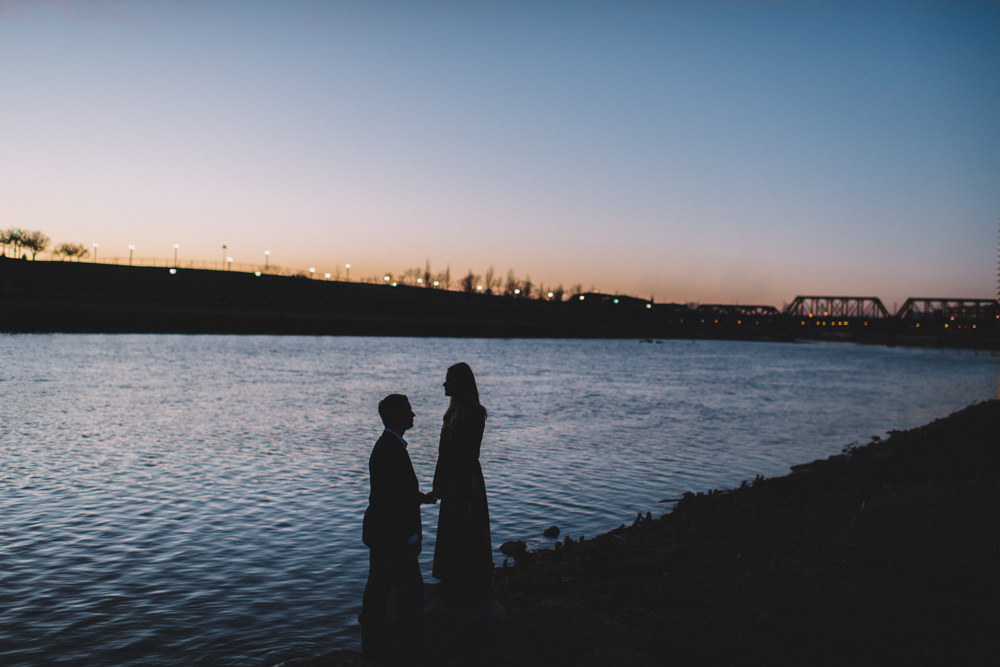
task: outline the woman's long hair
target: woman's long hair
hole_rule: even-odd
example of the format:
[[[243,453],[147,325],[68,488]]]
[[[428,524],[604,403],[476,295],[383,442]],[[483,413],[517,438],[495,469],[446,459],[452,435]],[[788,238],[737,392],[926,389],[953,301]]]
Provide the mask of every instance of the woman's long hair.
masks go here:
[[[444,416],[444,421],[449,422],[456,416],[459,411],[474,407],[482,410],[485,418],[486,410],[481,406],[477,384],[471,367],[466,362],[459,362],[448,368],[446,377],[452,389],[452,394],[449,407]]]

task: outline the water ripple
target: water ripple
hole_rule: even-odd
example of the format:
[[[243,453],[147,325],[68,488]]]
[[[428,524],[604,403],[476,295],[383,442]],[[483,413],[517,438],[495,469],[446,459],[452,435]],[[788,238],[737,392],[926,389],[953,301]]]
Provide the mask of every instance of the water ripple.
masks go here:
[[[409,393],[418,420],[406,439],[423,487],[430,486],[445,398],[440,390],[445,367],[461,359],[474,366],[489,416],[482,458],[490,496],[494,544],[521,538],[533,547],[551,544],[540,532],[553,523],[572,536],[594,536],[687,491],[729,486],[759,474],[783,474],[788,465],[827,455],[889,429],[911,427],[997,393],[998,357],[971,353],[821,345],[668,342],[655,346],[626,341],[551,341],[199,336],[0,336],[7,372],[0,384],[9,417],[0,424],[0,537],[0,664],[174,665],[258,665],[305,653],[359,646],[357,614],[368,563],[359,528],[367,497],[367,455],[380,430],[374,406],[386,392]],[[437,506],[424,509],[426,578],[433,553]]]

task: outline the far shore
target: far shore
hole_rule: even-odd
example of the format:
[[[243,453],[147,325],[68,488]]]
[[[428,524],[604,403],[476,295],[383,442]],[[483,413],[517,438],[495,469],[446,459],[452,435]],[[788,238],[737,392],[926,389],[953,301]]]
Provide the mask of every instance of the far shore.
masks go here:
[[[413,664],[456,665],[718,665],[735,663],[792,665],[895,664],[995,664],[1000,652],[995,620],[1000,614],[1000,415],[1000,399],[978,403],[922,427],[898,432],[832,457],[797,466],[787,476],[749,481],[738,488],[683,495],[671,512],[655,518],[652,512],[598,537],[562,536],[555,548],[527,553],[495,571],[500,614],[495,605],[452,609],[434,599],[434,585],[425,619],[425,655],[414,657]],[[321,656],[290,658],[283,665],[311,666],[362,665],[359,653],[343,650]]]
[[[1000,303],[995,300],[952,301],[906,318],[868,313],[850,315],[831,312],[792,316],[771,306],[666,303],[623,295],[589,292],[568,298],[539,299],[520,296],[446,290],[410,285],[375,284],[234,271],[2,259],[0,263],[0,333],[139,333],[469,337],[482,338],[629,338],[653,342],[660,339],[695,339],[765,341],[815,340],[890,345],[1000,350]]]

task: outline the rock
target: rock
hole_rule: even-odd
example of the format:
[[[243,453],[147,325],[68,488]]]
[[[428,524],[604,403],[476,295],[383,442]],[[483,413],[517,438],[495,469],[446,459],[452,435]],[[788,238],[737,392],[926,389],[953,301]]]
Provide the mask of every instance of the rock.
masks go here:
[[[544,537],[553,539],[557,538],[560,534],[560,530],[557,526],[553,525],[546,529],[542,533]]]
[[[501,553],[515,559],[515,560],[525,555],[527,551],[527,546],[525,542],[519,540],[517,541],[510,541],[503,543],[500,547]]]

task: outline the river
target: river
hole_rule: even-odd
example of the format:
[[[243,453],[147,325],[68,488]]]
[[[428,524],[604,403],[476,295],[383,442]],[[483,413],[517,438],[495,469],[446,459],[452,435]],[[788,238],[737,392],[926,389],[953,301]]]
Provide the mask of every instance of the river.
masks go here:
[[[408,393],[417,418],[406,439],[421,485],[429,490],[446,399],[441,386],[447,365],[466,360],[478,375],[481,398],[489,413],[481,458],[488,488],[494,545],[519,538],[535,548],[552,544],[540,532],[551,524],[575,538],[600,534],[643,513],[669,510],[660,500],[787,472],[788,466],[828,456],[892,430],[916,427],[976,401],[997,397],[1000,357],[991,353],[815,343],[800,344],[711,341],[534,340],[140,335],[2,335],[0,453],[0,663],[7,665],[264,665],[299,655],[360,646],[358,614],[368,561],[359,530],[368,492],[367,456],[381,429],[375,405],[386,393]],[[428,581],[437,508],[426,506],[423,563]]]

